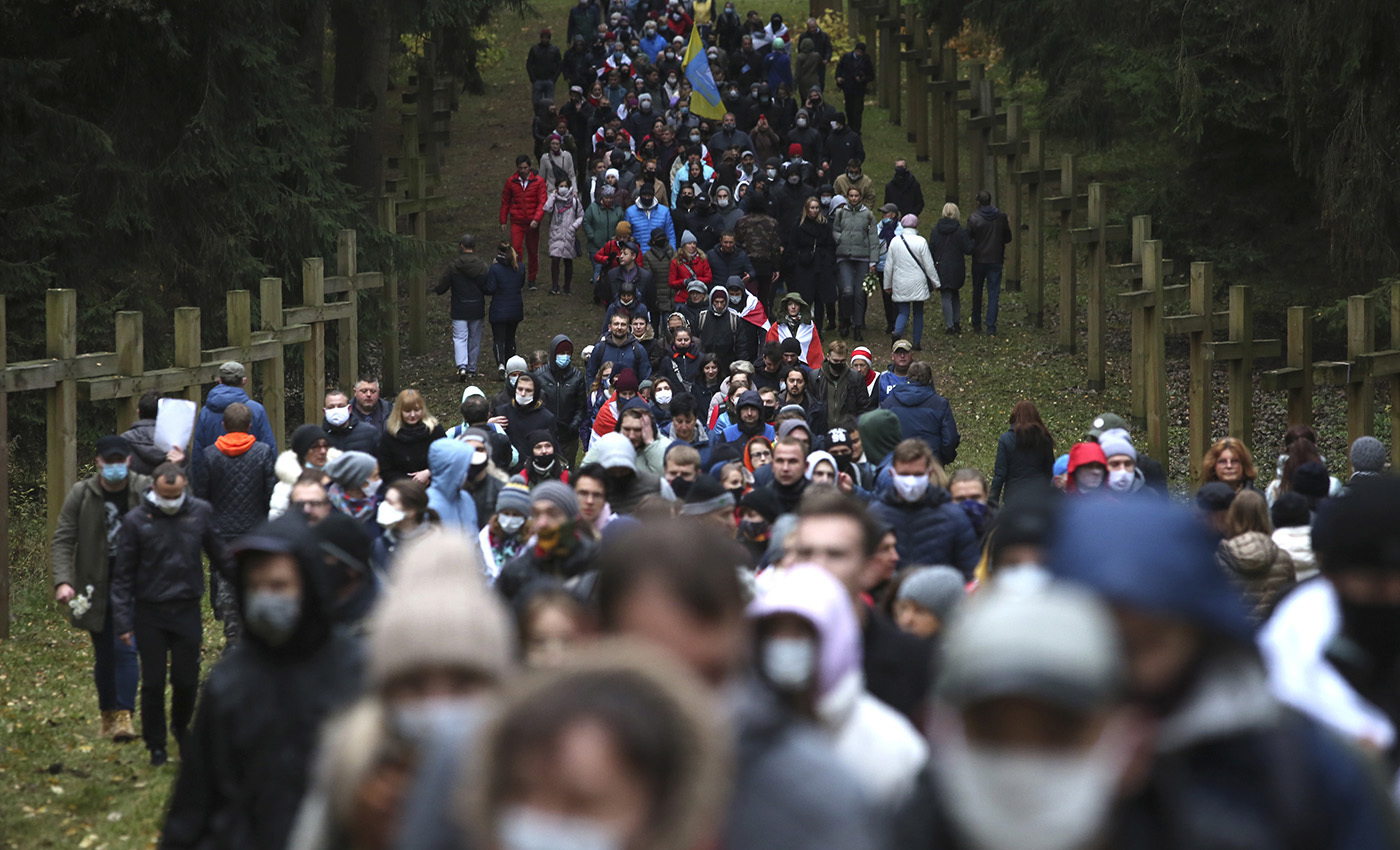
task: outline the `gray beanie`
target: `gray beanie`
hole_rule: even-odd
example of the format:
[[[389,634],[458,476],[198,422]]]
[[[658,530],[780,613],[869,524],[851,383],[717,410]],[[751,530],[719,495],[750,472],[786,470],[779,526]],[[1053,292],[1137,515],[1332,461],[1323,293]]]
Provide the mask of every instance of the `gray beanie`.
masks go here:
[[[369,479],[377,464],[376,458],[372,455],[359,451],[344,451],[325,465],[324,472],[343,489],[358,489]]]
[[[1385,445],[1374,436],[1362,436],[1353,443],[1350,452],[1351,464],[1355,472],[1382,472],[1387,459],[1387,453]]]
[[[506,370],[507,374],[515,372],[528,372],[528,364],[524,357],[516,355],[509,358],[506,363]]]
[[[1099,437],[1098,442],[1106,458],[1110,458],[1119,455],[1126,455],[1132,457],[1135,463],[1137,458],[1137,453],[1131,442],[1128,432],[1123,429],[1110,429],[1102,432]]]
[[[528,517],[531,512],[532,504],[531,493],[528,486],[520,476],[515,476],[504,486],[498,495],[495,508],[498,513],[507,510],[513,510],[522,515]]]
[[[695,235],[689,230],[684,230],[682,234],[680,244],[683,245],[697,241]]]
[[[898,600],[911,600],[936,616],[944,624],[966,598],[965,579],[960,571],[948,566],[933,566],[915,569],[901,584],[897,596]]]
[[[543,501],[553,504],[558,507],[570,518],[577,518],[581,510],[573,489],[559,481],[547,481],[538,485],[531,491],[530,496],[533,501]]]

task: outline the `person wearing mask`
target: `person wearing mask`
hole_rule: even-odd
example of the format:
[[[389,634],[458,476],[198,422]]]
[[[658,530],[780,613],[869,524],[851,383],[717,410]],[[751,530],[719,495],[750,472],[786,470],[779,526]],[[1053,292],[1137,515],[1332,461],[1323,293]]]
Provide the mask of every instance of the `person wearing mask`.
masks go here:
[[[139,505],[151,478],[132,471],[133,454],[130,443],[123,437],[108,434],[97,441],[95,455],[96,471],[92,476],[74,484],[64,500],[51,541],[50,554],[55,601],[64,607],[72,625],[88,632],[93,648],[94,662],[93,673],[98,699],[102,736],[120,743],[137,738],[133,723],[138,677],[137,648],[117,639],[112,592],[118,539],[124,516]]]
[[[534,530],[529,524],[531,509],[530,491],[528,486],[517,479],[503,486],[497,497],[495,505],[479,534],[482,562],[485,570],[484,579],[488,585],[494,584],[505,564],[523,552]]]
[[[531,583],[543,577],[552,577],[564,581],[576,578],[591,570],[597,557],[599,542],[591,526],[581,520],[578,499],[569,486],[557,481],[548,481],[537,485],[530,491],[531,519],[535,533],[520,554],[503,566],[495,584],[496,589],[507,601],[512,601]]]
[[[847,361],[847,347],[844,340],[834,340],[826,350],[826,356],[821,368],[817,374],[811,391],[825,408],[827,422],[848,425],[855,422],[862,414],[874,408],[874,400],[866,389],[864,378],[849,368]]]
[[[569,468],[557,451],[552,436],[545,430],[532,431],[527,440],[530,446],[530,454],[520,473],[528,485],[547,480],[560,480],[567,484],[570,480]]]
[[[721,429],[717,427],[710,435],[711,442],[716,445],[730,444],[743,445],[756,436],[763,436],[770,440],[775,439],[775,431],[772,425],[764,421],[762,400],[758,392],[751,390],[744,390],[738,396],[736,407],[737,420]]]
[[[1008,421],[1008,428],[998,439],[996,459],[988,500],[1004,505],[1014,492],[1023,487],[1042,487],[1048,484],[1053,476],[1054,455],[1054,442],[1035,405],[1026,399],[1015,404]]]
[[[182,762],[163,829],[162,844],[174,848],[200,848],[216,840],[247,846],[284,846],[310,781],[310,765],[322,722],[353,701],[362,677],[362,656],[356,639],[333,628],[335,599],[329,573],[299,520],[288,518],[264,524],[235,545],[239,581],[237,599],[247,631],[237,650],[225,655],[206,680],[193,727],[181,746]],[[250,692],[264,698],[249,699]]]
[[[922,440],[905,438],[893,451],[890,472],[877,483],[876,499],[869,507],[873,516],[895,530],[900,561],[903,565],[926,564],[946,564],[956,567],[970,580],[980,556],[977,534],[967,516],[950,498],[946,490],[932,482],[931,476],[937,474],[943,481],[942,471],[929,448]]]
[[[737,117],[731,112],[725,114],[721,120],[721,128],[712,135],[707,143],[710,150],[723,151],[733,148],[743,151],[752,149],[754,145],[748,134],[738,128]]]
[[[895,159],[893,176],[884,189],[883,204],[893,204],[898,211],[905,212],[918,216],[922,214],[925,203],[920,183],[908,168],[906,159]]]
[[[872,368],[873,362],[873,356],[868,347],[861,345],[853,349],[848,360],[850,370],[854,373],[857,384],[864,388],[867,398],[867,409],[872,409],[878,405],[878,399],[876,393],[876,384],[881,374]]]
[[[433,291],[438,295],[451,291],[451,314],[454,358],[458,380],[463,381],[480,376],[477,367],[483,330],[483,321],[486,317],[486,295],[490,268],[475,252],[476,238],[471,234],[464,234],[458,241],[458,255],[442,275]]]
[[[694,340],[694,336],[690,327],[682,326],[675,331],[671,338],[671,343],[656,371],[670,379],[676,392],[690,392],[699,377],[702,349]]]
[[[326,475],[332,480],[326,491],[333,512],[343,514],[359,522],[371,537],[377,537],[381,531],[377,521],[377,496],[381,483],[378,466],[374,455],[358,452],[344,452],[326,465]]]
[[[914,351],[921,351],[924,303],[940,286],[937,269],[927,241],[917,233],[918,218],[907,213],[901,220],[901,231],[890,243],[886,253],[883,283],[898,311],[892,334],[892,343],[904,334],[909,326]]]
[[[640,244],[643,254],[649,249],[652,233],[656,230],[660,230],[666,234],[668,244],[676,248],[676,233],[670,210],[657,201],[654,186],[644,181],[638,188],[638,198],[635,204],[626,209],[625,218],[631,227],[633,238]]]
[[[587,362],[587,379],[592,384],[604,362],[613,364],[614,382],[623,370],[630,370],[638,382],[650,377],[651,365],[644,348],[631,333],[629,316],[618,314],[609,319],[609,334],[596,344]]]
[[[167,669],[172,691],[170,727],[178,746],[184,748],[198,690],[202,632],[200,602],[205,586],[201,552],[209,557],[211,569],[231,578],[234,568],[224,543],[216,533],[211,505],[187,492],[188,480],[184,471],[169,461],[154,470],[151,487],[138,505],[123,516],[117,537],[111,587],[113,629],[123,645],[136,648],[141,658],[141,731],[153,768],[168,763],[165,698]]]
[[[202,464],[205,450],[224,434],[223,412],[230,403],[241,403],[248,407],[253,416],[250,431],[256,440],[270,446],[276,451],[277,442],[263,405],[249,397],[246,389],[248,384],[247,371],[243,364],[236,361],[228,361],[220,365],[218,372],[218,384],[209,392],[197,418],[189,451],[189,461],[194,468],[192,474],[198,475],[198,466]],[[182,459],[166,457],[173,462],[181,463]]]
[[[590,449],[591,461],[586,458],[585,463],[595,462],[603,467],[607,474],[607,501],[613,511],[619,515],[631,514],[646,495],[660,492],[660,480],[657,474],[641,468],[633,441],[621,432],[612,432],[598,437]]]
[[[519,377],[515,385],[512,404],[504,412],[506,433],[521,458],[530,456],[530,448],[527,444],[527,439],[532,432],[542,430],[554,434],[556,426],[556,416],[544,406],[536,391],[536,379],[532,373],[526,372]]]
[[[974,333],[980,333],[983,321],[982,306],[983,284],[986,284],[987,304],[985,319],[987,335],[996,335],[1000,291],[1005,259],[1005,247],[1012,239],[1012,232],[1007,215],[994,206],[989,192],[982,190],[976,196],[977,208],[969,219],[968,227],[973,241],[972,284],[973,288],[972,325]]]
[[[1136,467],[1137,453],[1126,430],[1120,429],[1111,429],[1101,433],[1098,442],[1105,456],[1107,475],[1105,484],[1110,494],[1120,497],[1143,491],[1146,485],[1143,473]]]
[[[372,453],[376,451],[381,434],[374,426],[355,419],[352,415],[351,402],[344,392],[334,388],[327,391],[324,402],[322,429],[331,448],[341,451],[357,450]]]
[[[545,211],[551,214],[548,248],[551,261],[551,295],[560,295],[559,280],[559,269],[562,262],[564,273],[563,295],[571,294],[573,275],[573,261],[579,256],[577,246],[577,231],[583,223],[584,209],[573,187],[572,168],[568,172],[556,178],[553,184],[556,188],[545,204]],[[493,319],[493,338],[495,337]]]
[[[972,238],[967,228],[963,227],[959,219],[960,213],[956,203],[944,203],[942,214],[929,239],[929,246],[940,281],[945,334],[952,335],[961,333],[961,312],[960,291],[966,279],[965,256],[972,253],[973,245]]]
[[[757,357],[758,329],[731,307],[729,291],[724,285],[714,285],[709,292],[709,309],[699,314],[693,327],[702,348],[717,355],[722,366],[727,367],[735,361],[751,361]],[[729,282],[736,284],[741,291],[743,285],[735,278]]]
[[[614,315],[622,315],[628,318],[630,328],[636,321],[646,326],[651,318],[651,314],[641,300],[636,282],[644,271],[630,261],[627,269],[632,272],[630,277],[620,269],[609,272],[609,276],[618,275],[621,282],[617,284],[617,295],[605,312],[602,332],[606,335]],[[625,247],[624,257],[632,257],[630,245]],[[634,331],[633,335],[641,342],[641,335]]]
[[[918,438],[927,443],[942,464],[951,464],[956,458],[961,438],[948,400],[936,392],[933,381],[932,370],[928,363],[918,362],[910,366],[908,383],[895,387],[884,401],[879,404],[881,408],[893,412],[900,421],[902,434],[905,439]]]
[[[875,216],[864,203],[861,188],[852,184],[843,191],[848,203],[835,212],[833,223],[840,298],[839,306],[841,336],[848,337],[853,329],[856,341],[862,341],[865,324],[866,296],[864,285],[865,276],[874,270],[879,250],[879,242]]]
[[[664,230],[656,230],[651,233],[651,243],[649,249],[641,255],[641,268],[650,275],[650,282],[644,294],[644,299],[648,312],[653,316],[666,315],[661,311],[671,309],[671,301],[663,301],[663,296],[657,290],[658,281],[669,281],[670,265],[676,254]]]
[[[575,184],[576,172],[573,154],[568,150],[563,149],[564,136],[559,132],[553,132],[547,138],[547,150],[540,158],[540,172],[546,186],[557,187],[561,181],[567,181],[571,187]],[[577,200],[577,193],[573,195]]]
[[[688,283],[692,280],[698,280],[709,286],[713,279],[713,274],[707,258],[699,249],[696,237],[689,229],[681,235],[680,249],[672,261],[668,273],[668,282],[675,304],[685,303]]]
[[[519,377],[529,371],[529,365],[525,358],[519,355],[514,355],[505,362],[505,386],[490,400],[489,408],[493,417],[503,417],[505,410],[510,407],[514,399],[514,389]],[[467,398],[464,391],[463,402]]]
[[[849,117],[851,128],[858,134],[861,130],[866,93],[875,81],[875,68],[866,51],[866,44],[858,41],[852,51],[842,56],[837,65],[835,72],[835,80],[837,87],[841,89],[845,97],[845,115]]]
[[[371,564],[376,574],[381,580],[394,570],[399,550],[438,527],[437,513],[428,508],[428,492],[426,487],[410,478],[403,478],[384,487],[384,496],[376,511],[376,520],[384,532],[372,542]]]
[[[522,154],[516,158],[515,172],[507,180],[503,188],[499,219],[502,231],[509,233],[512,246],[517,256],[524,255],[528,261],[528,281],[531,291],[535,290],[538,273],[538,262],[540,227],[544,207],[549,191],[544,181],[531,166],[529,156]]]
[[[824,312],[827,319],[826,330],[832,330],[836,327],[839,290],[836,281],[836,245],[832,223],[821,210],[820,201],[814,197],[807,197],[801,206],[800,218],[796,221],[784,253],[790,257],[790,280],[794,292],[802,297],[803,301],[811,303],[814,328],[821,328]]]
[[[405,389],[399,393],[379,444],[377,456],[383,480],[389,482],[407,476],[426,484],[430,478],[428,458],[429,447],[432,443],[445,437],[445,430],[427,410],[423,398],[415,389]]]
[[[211,504],[216,532],[226,544],[267,520],[272,494],[277,484],[275,448],[257,441],[250,432],[252,413],[246,405],[236,402],[226,406],[223,417],[225,433],[206,449],[203,462],[196,467],[201,471],[193,483],[193,495]],[[214,574],[210,581],[215,611],[224,624],[224,634],[227,639],[236,639],[240,632],[231,585]]]
[[[862,172],[863,153],[860,157],[851,157],[845,161],[845,171],[835,178],[832,184],[834,194],[842,199],[848,199],[852,189],[858,189],[860,193],[860,203],[869,208],[873,206],[875,199],[874,184],[872,178]],[[841,162],[832,158],[833,163]]]
[[[1210,534],[1187,509],[1150,500],[1068,500],[1059,519],[1046,564],[1054,577],[1085,587],[1110,606],[1127,658],[1126,687],[1134,708],[1148,715],[1157,730],[1146,739],[1146,749],[1154,753],[1153,766],[1124,819],[1154,830],[1169,829],[1181,847],[1211,846],[1224,823],[1255,837],[1260,846],[1284,846],[1304,837],[1320,846],[1385,847],[1396,841],[1394,814],[1360,755],[1314,721],[1286,709],[1270,692],[1270,673],[1266,671],[1241,597],[1214,559],[1215,544]],[[1311,644],[1331,619],[1313,609],[1307,623],[1281,621],[1282,608],[1265,631],[1277,624],[1292,638],[1295,654],[1273,658],[1265,636],[1263,656],[1270,664],[1286,656],[1307,663],[1320,656],[1298,649]],[[1211,793],[1208,802],[1199,796],[1202,789],[1257,788],[1261,776],[1268,776],[1267,794]],[[1316,681],[1309,686],[1312,695],[1325,692]],[[1384,529],[1394,525],[1374,520],[1370,528]]]
[[[586,388],[583,374],[574,366],[572,361],[573,343],[566,334],[558,334],[551,341],[550,352],[552,359],[533,373],[538,393],[545,408],[554,413],[559,440],[557,445],[564,464],[572,463],[577,455],[579,443],[578,435],[587,414]]]
[[[630,317],[641,317],[649,321],[654,316],[649,305],[657,299],[655,279],[648,267],[640,262],[641,255],[637,244],[629,240],[618,243],[618,264],[604,274],[601,290],[604,297],[609,299],[608,309],[605,313],[604,331],[613,314],[619,309],[626,309]]]

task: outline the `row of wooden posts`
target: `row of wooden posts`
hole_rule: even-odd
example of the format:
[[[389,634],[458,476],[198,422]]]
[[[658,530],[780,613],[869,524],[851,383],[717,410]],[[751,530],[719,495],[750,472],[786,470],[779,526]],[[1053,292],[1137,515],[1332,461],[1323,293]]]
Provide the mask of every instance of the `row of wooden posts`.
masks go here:
[[[1007,246],[1005,289],[1022,292],[1029,323],[1045,326],[1046,256],[1053,240],[1058,253],[1058,346],[1063,352],[1080,353],[1078,331],[1085,328],[1086,386],[1094,391],[1106,389],[1106,318],[1112,284],[1127,284],[1115,298],[1131,315],[1131,420],[1145,429],[1147,452],[1165,463],[1168,458],[1168,414],[1173,407],[1167,391],[1166,337],[1186,336],[1189,351],[1188,440],[1192,484],[1199,483],[1197,463],[1217,436],[1213,422],[1212,375],[1215,364],[1224,364],[1227,373],[1228,413],[1225,432],[1252,445],[1254,388],[1287,394],[1289,423],[1312,423],[1314,386],[1346,388],[1348,441],[1374,432],[1376,381],[1389,381],[1392,465],[1400,466],[1400,284],[1390,287],[1390,339],[1388,349],[1376,350],[1376,297],[1353,295],[1347,302],[1347,361],[1312,362],[1314,311],[1304,307],[1288,308],[1286,340],[1254,338],[1254,309],[1249,286],[1229,286],[1226,310],[1214,307],[1216,283],[1211,262],[1189,263],[1189,284],[1166,285],[1178,268],[1152,234],[1151,216],[1132,216],[1130,225],[1110,225],[1109,188],[1101,183],[1081,184],[1073,154],[1061,155],[1058,168],[1049,167],[1043,131],[1026,128],[1020,105],[1002,103],[982,63],[972,63],[961,73],[958,52],[921,16],[918,6],[893,0],[847,0],[850,35],[865,41],[877,70],[877,101],[895,125],[906,126],[918,161],[927,161],[949,200],[959,198],[964,148],[971,193],[987,188],[1021,233]],[[1127,244],[1130,262],[1110,262],[1110,246]],[[1282,358],[1284,365],[1255,377],[1257,361]],[[1082,306],[1079,276],[1081,248],[1086,258]],[[1053,239],[1046,218],[1059,225]]]
[[[301,306],[284,306],[284,278],[269,277],[259,280],[255,330],[252,291],[243,289],[226,292],[226,335],[223,347],[205,347],[199,307],[176,307],[173,320],[173,366],[147,369],[144,316],[139,310],[115,313],[115,351],[78,353],[78,297],[75,289],[50,289],[46,296],[46,345],[43,359],[9,363],[6,342],[6,297],[0,293],[0,447],[9,448],[8,394],[43,391],[46,396],[46,514],[51,532],[67,492],[77,480],[79,460],[77,436],[79,402],[118,401],[115,430],[126,430],[137,417],[137,401],[147,390],[182,396],[199,403],[224,361],[237,360],[249,367],[275,436],[286,437],[286,348],[302,346],[304,409],[299,421],[320,422],[326,383],[328,330],[337,353],[339,386],[349,391],[358,378],[361,330],[360,292],[382,292],[383,322],[362,329],[382,340],[382,390],[389,395],[401,386],[399,280],[395,272],[360,271],[355,230],[342,230],[338,236],[334,275],[326,276],[322,257],[304,259],[301,270]],[[401,113],[401,156],[386,159],[385,172],[398,171],[397,178],[386,178],[378,209],[379,224],[392,234],[403,216],[423,251],[427,243],[427,214],[445,207],[450,199],[431,191],[444,146],[449,143],[451,85],[441,79],[431,81],[431,93],[419,94],[415,78],[403,95],[405,106]],[[0,640],[9,637],[9,487],[7,463],[0,462],[0,581]],[[427,288],[416,282],[409,287],[409,352],[418,355],[427,351]]]

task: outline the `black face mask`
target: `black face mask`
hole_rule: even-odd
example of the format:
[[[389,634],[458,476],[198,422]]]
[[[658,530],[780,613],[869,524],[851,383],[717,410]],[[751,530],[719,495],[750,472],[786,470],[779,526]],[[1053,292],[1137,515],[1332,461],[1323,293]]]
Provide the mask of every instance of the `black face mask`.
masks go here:
[[[770,407],[764,406],[764,422],[771,423],[776,420],[779,410],[777,407]]]
[[[769,536],[770,524],[765,521],[744,520],[740,522],[738,530],[738,538],[744,541],[757,543],[766,542]],[[742,490],[731,490],[737,500]]]
[[[679,477],[671,482],[671,488],[678,498],[683,500],[690,490],[694,482],[681,477]]]
[[[554,461],[554,454],[542,456],[537,456],[532,459],[532,463],[535,468],[542,471],[550,469],[553,465]]]
[[[848,455],[833,455],[836,461],[839,472],[850,472],[853,465],[852,457]]]
[[[1400,658],[1400,606],[1363,604],[1338,598],[1342,616],[1342,631],[1347,638],[1366,653],[1373,668],[1373,673],[1380,674],[1391,670]]]

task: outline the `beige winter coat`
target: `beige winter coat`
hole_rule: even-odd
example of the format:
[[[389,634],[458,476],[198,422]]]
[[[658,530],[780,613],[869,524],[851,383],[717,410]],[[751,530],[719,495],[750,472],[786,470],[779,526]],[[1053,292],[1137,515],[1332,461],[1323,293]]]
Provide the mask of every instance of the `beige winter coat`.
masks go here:
[[[1257,531],[1245,533],[1221,542],[1217,550],[1217,559],[1241,588],[1253,607],[1252,616],[1257,623],[1266,619],[1278,598],[1297,582],[1292,558],[1266,534]]]

